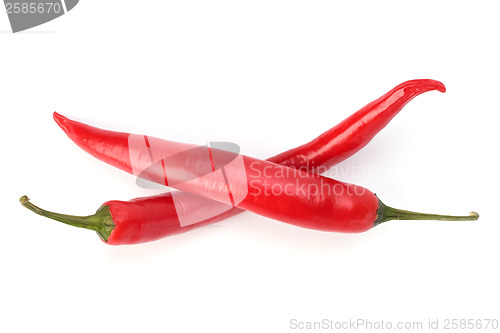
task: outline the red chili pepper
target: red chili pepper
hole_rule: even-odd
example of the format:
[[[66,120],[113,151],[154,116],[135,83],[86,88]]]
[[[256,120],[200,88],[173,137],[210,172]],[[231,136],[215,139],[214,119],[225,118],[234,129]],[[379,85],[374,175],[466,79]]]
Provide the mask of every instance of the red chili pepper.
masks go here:
[[[397,86],[379,98],[368,104],[331,129],[310,142],[297,148],[285,152],[269,159],[269,161],[296,168],[303,166],[312,165],[330,168],[353,155],[369,143],[374,137],[379,132],[398,114],[407,103],[417,96],[427,91],[436,90],[444,93],[447,88],[439,81],[424,79],[407,81]]]
[[[302,156],[309,156],[312,162],[316,158],[324,164],[329,165],[336,162],[327,155],[342,152],[340,160],[351,155],[371,140],[377,131],[384,127],[397,112],[411,99],[422,92],[435,89],[444,91],[444,87],[440,82],[429,80],[417,80],[407,82],[397,87],[381,98],[371,103],[337,126],[309,144],[295,149],[296,154],[290,158],[299,157],[295,159],[299,166],[306,164],[307,160]],[[160,196],[145,198],[139,198],[127,203],[114,201],[104,204],[99,214],[103,214],[107,206],[111,212],[103,215],[114,218],[105,218],[101,217],[97,220],[105,220],[117,223],[108,224],[108,229],[104,228],[105,223],[98,223],[100,227],[88,222],[95,219],[91,217],[84,218],[85,222],[73,217],[63,216],[51,213],[52,217],[77,226],[87,225],[88,228],[95,230],[100,228],[99,233],[110,244],[128,244],[154,240],[170,234],[190,229],[193,225],[181,228],[176,220],[176,212],[168,209],[174,206],[172,199],[168,193]],[[56,120],[71,138],[84,149],[98,158],[129,172],[133,171],[128,153],[128,134],[105,131],[75,122],[55,114]],[[234,209],[204,221],[202,224],[214,222],[236,214],[241,210]],[[357,136],[362,139],[358,141],[358,146],[351,145],[346,148],[342,143],[347,138]],[[23,203],[40,214],[44,212],[27,202],[27,198],[23,198]],[[336,135],[340,134],[340,140],[330,138],[330,142],[325,141],[328,135]],[[313,224],[305,227],[319,228],[319,224]],[[321,149],[320,143],[326,143],[326,149]],[[273,159],[285,158],[286,153]],[[356,231],[350,227],[343,231]],[[357,135],[352,128],[358,128]]]
[[[394,209],[385,205],[370,191],[358,186],[341,182],[319,175],[294,169],[267,161],[216,149],[199,149],[193,146],[149,137],[130,134],[129,139],[130,160],[132,172],[149,180],[246,210],[287,223],[302,227],[325,231],[350,232],[363,232],[380,223],[393,219],[422,219],[467,220],[477,219],[478,215],[472,212],[470,216],[445,216],[416,213]],[[221,172],[205,173],[207,165]],[[110,206],[110,211],[104,213],[107,219],[111,216],[116,217]],[[182,151],[183,159],[169,158]],[[151,162],[151,156],[161,156]],[[177,207],[183,208],[182,204],[177,206],[173,203],[178,215]],[[24,199],[24,205],[30,204]],[[214,168],[221,162],[221,167]],[[50,217],[57,218],[53,213]]]

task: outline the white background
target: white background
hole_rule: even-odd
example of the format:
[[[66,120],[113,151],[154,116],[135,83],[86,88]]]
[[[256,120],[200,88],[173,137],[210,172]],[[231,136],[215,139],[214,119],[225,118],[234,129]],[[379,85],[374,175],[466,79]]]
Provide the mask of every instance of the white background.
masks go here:
[[[289,320],[307,321],[365,319],[373,321],[423,321],[425,329],[428,320],[500,318],[498,185],[499,48],[499,2],[425,1],[367,1],[343,2],[321,1],[82,1],[69,14],[23,33],[11,34],[7,15],[0,12],[0,94],[2,158],[1,221],[0,332],[293,332]],[[93,159],[74,145],[51,119],[53,110],[102,128],[145,134],[183,142],[230,141],[240,144],[243,153],[263,159],[308,141],[401,82],[419,77],[443,81],[448,92],[428,92],[416,98],[361,152],[342,163],[343,179],[369,188],[392,207],[445,214],[466,214],[473,209],[482,215],[477,222],[401,221],[387,223],[362,234],[323,233],[294,227],[248,213],[214,225],[144,245],[113,247],[102,243],[94,232],[73,228],[35,215],[19,205],[18,198],[27,193],[35,204],[54,211],[83,215],[93,213],[104,201],[158,193],[136,187],[135,178]]]

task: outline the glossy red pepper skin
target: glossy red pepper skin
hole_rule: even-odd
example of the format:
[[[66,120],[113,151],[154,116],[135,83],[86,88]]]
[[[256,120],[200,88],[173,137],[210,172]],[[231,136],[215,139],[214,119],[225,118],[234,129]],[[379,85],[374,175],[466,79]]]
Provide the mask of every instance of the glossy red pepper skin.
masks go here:
[[[234,207],[220,214],[202,220],[196,223],[185,225],[181,225],[177,214],[177,210],[174,203],[171,192],[161,194],[152,196],[136,198],[128,201],[123,201],[113,200],[104,203],[101,207],[108,207],[115,225],[115,227],[107,240],[102,239],[108,244],[112,245],[139,244],[153,241],[174,235],[186,232],[196,228],[224,220],[244,211]],[[198,202],[200,199],[189,193],[178,193],[185,197],[187,201]],[[203,210],[207,206],[201,205],[189,205],[190,213],[196,214],[195,210]],[[206,215],[201,212],[200,215]]]
[[[200,149],[196,146],[139,135],[129,134],[127,149],[129,154],[121,153],[120,161],[130,163],[131,173],[154,182],[202,197],[218,201],[227,207],[233,206],[287,223],[302,227],[325,231],[352,232],[361,232],[372,228],[377,218],[377,212],[379,205],[377,197],[369,191],[358,186],[340,182],[320,175],[294,169],[270,162],[213,148]],[[211,164],[216,165],[222,164],[223,174],[218,168],[215,172],[205,173]],[[170,158],[180,152],[184,155],[182,159]],[[182,209],[185,206],[181,204],[176,207],[176,212],[179,217],[178,207]],[[110,209],[114,221],[116,217],[112,207]],[[213,208],[217,211],[220,207],[214,203]],[[91,141],[82,140],[81,145]],[[232,161],[229,163],[219,163],[219,161]],[[73,128],[82,125],[73,124]],[[101,146],[107,142],[100,141]],[[112,135],[107,136],[117,138]]]
[[[446,91],[445,87],[441,82],[433,80],[409,80],[397,86],[382,96],[362,108],[331,129],[327,131],[309,143],[287,151],[269,159],[269,161],[296,168],[307,165],[318,166],[330,168],[353,155],[369,143],[374,137],[379,132],[402,110],[405,105],[418,95],[431,90]]]
[[[267,159],[272,162],[295,168],[305,167],[307,168],[319,166],[330,168],[353,155],[369,143],[379,131],[383,129],[402,108],[415,97],[425,92],[435,90],[442,92],[446,91],[445,86],[439,81],[427,79],[405,81],[382,96],[362,108],[331,129],[322,134],[317,138],[306,144]],[[132,173],[128,151],[128,133],[110,131],[89,126],[69,119],[55,112],[54,119],[69,138],[89,154],[100,160],[116,167],[128,173]]]
[[[378,99],[369,104],[333,128],[311,142],[307,144],[271,158],[270,161],[286,165],[306,168],[322,166],[330,167],[355,153],[365,145],[414,97],[424,92],[432,90],[445,91],[444,85],[438,81],[430,80],[412,80],[399,85]],[[159,239],[170,235],[187,231],[193,228],[222,220],[240,213],[242,209],[234,208],[221,214],[202,220],[197,223],[183,226],[180,225],[175,211],[171,194],[168,193],[151,197],[134,199],[128,202],[120,201],[110,201],[102,205],[109,207],[116,225],[107,242],[109,244],[134,244]],[[108,131],[99,129],[75,122],[59,115],[54,113],[54,118],[69,137],[82,148],[96,158],[130,173],[132,169],[129,162],[128,149],[128,134]],[[194,207],[190,209],[203,209],[203,207]],[[181,193],[188,198],[190,194]],[[354,144],[349,143],[355,137]]]
[[[478,218],[478,213],[472,213],[468,216],[452,216],[416,213],[392,208],[385,205],[370,191],[359,186],[341,182],[312,173],[291,168],[270,162],[213,148],[201,147],[143,136],[130,134],[128,140],[129,157],[132,173],[154,182],[172,187],[198,196],[216,200],[223,206],[230,205],[290,224],[322,231],[361,232],[368,230],[380,223],[393,219],[420,220],[424,219],[449,220],[474,220]],[[185,205],[174,202],[175,211],[180,218]],[[28,207],[29,203],[27,198],[22,198],[21,202]],[[73,225],[80,226],[78,221],[74,220]],[[37,207],[31,205],[31,209],[36,211]],[[176,158],[180,152],[183,158]],[[111,220],[117,218],[111,213]],[[214,203],[212,207],[221,208]],[[63,222],[65,218],[56,218]],[[214,170],[207,173],[207,169]]]

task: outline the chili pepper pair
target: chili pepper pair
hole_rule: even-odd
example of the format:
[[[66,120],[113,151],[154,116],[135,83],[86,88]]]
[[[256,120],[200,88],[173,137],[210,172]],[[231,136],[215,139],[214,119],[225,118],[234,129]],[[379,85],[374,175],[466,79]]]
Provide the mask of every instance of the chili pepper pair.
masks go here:
[[[67,135],[80,147],[96,158],[134,175],[180,190],[149,197],[138,198],[128,201],[109,201],[103,204],[94,215],[82,217],[53,213],[34,206],[25,195],[20,200],[23,205],[36,213],[74,226],[95,230],[106,243],[114,245],[143,243],[183,232],[228,218],[246,210],[284,222],[302,227],[325,231],[352,232],[363,232],[387,220],[476,220],[480,216],[472,211],[469,216],[456,216],[425,214],[395,209],[385,205],[370,191],[359,186],[337,181],[311,172],[313,167],[329,168],[351,156],[362,148],[412,99],[422,93],[433,90],[445,92],[444,84],[433,80],[412,80],[400,84],[309,143],[270,158],[265,161],[211,147],[202,147],[173,142],[145,136],[108,131],[83,124],[54,113],[54,119]]]

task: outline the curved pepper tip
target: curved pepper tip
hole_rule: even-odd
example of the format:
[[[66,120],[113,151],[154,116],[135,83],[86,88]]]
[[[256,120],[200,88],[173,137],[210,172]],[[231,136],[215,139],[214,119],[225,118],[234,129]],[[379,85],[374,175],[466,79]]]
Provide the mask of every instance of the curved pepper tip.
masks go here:
[[[55,121],[60,127],[63,131],[67,132],[67,123],[69,120],[69,119],[62,115],[56,112],[54,112],[53,115],[53,117]]]
[[[439,81],[435,81],[436,83],[437,90],[443,93],[447,92],[446,91],[446,88],[444,84]]]
[[[423,80],[407,81],[417,83],[423,87],[425,87],[425,90],[436,90],[443,93],[446,92],[446,88],[444,84],[441,82],[436,80],[428,79],[421,79]]]
[[[428,87],[428,89],[436,90],[443,93],[446,92],[446,88],[444,84],[441,82],[436,80],[428,79],[426,80],[421,80],[422,82],[426,82]]]
[[[404,82],[396,87],[394,90],[403,88],[404,89],[409,89],[417,95],[429,91],[436,90],[443,93],[446,92],[446,86],[441,82],[436,80],[430,79],[414,79],[416,80],[411,80]]]
[[[59,124],[63,122],[63,121],[67,119],[67,118],[63,116],[55,111],[53,114],[53,117],[55,121]]]

